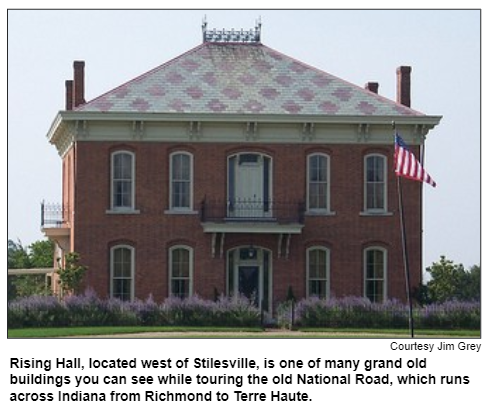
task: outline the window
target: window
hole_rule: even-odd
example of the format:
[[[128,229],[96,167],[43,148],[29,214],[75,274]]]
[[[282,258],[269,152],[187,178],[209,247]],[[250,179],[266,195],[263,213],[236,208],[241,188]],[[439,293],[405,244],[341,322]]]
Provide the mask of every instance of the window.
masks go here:
[[[307,250],[307,297],[316,296],[324,298],[328,298],[330,293],[329,282],[329,250],[323,247],[314,247]]]
[[[228,157],[228,185],[227,216],[230,218],[270,218],[273,216],[272,183],[272,158],[266,155],[255,153],[240,153]]]
[[[133,299],[134,293],[134,248],[130,246],[116,246],[111,249],[110,260],[111,279],[110,292],[111,297],[118,298],[125,301],[129,301]]]
[[[372,247],[366,249],[364,252],[364,295],[372,302],[382,302],[386,300],[386,272],[387,252],[384,248]]]
[[[312,212],[329,212],[329,156],[322,154],[313,154],[308,157],[308,174],[307,172],[308,182],[307,191],[308,195],[307,199],[308,201],[308,210]]]
[[[111,209],[115,211],[134,210],[134,154],[127,151],[119,151],[112,154],[111,159]]]
[[[171,296],[174,296],[182,298],[189,297],[192,293],[193,256],[193,252],[191,248],[183,246],[177,246],[170,249],[169,273],[170,277],[170,289],[169,289]]]
[[[193,205],[192,196],[192,178],[193,176],[192,155],[187,153],[173,153],[171,156],[170,171],[170,210],[191,210]]]
[[[387,198],[386,181],[387,183],[386,173],[387,161],[385,155],[373,154],[365,156],[365,206],[364,208],[366,212],[379,213],[383,213],[387,211]]]

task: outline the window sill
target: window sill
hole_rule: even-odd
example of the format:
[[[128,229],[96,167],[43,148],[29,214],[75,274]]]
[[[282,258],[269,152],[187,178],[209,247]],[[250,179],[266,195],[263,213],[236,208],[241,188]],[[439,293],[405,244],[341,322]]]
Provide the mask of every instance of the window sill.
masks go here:
[[[192,210],[180,210],[173,209],[169,210],[165,210],[164,213],[164,214],[173,215],[198,215],[199,213],[198,211]]]
[[[336,216],[336,212],[334,211],[306,211],[304,215],[306,216],[315,217],[321,217]]]
[[[123,209],[119,210],[109,209],[107,211],[106,209],[106,214],[115,215],[120,215],[118,214],[127,215],[131,215],[140,214],[140,210],[130,209]]]
[[[359,215],[363,217],[389,217],[394,215],[393,212],[387,212],[389,211],[381,212],[377,212],[365,211],[361,211]]]

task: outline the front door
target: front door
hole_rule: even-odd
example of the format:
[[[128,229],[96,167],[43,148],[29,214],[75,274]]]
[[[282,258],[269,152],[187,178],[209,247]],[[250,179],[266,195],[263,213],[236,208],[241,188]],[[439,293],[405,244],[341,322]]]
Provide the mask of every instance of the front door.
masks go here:
[[[251,300],[257,306],[259,305],[260,289],[259,291],[260,270],[260,266],[250,265],[239,265],[238,270],[238,289],[239,293],[245,296]]]
[[[228,258],[227,270],[228,268],[227,292],[230,296],[235,297],[241,295],[246,297],[252,301],[257,306],[267,313],[271,313],[272,297],[272,276],[271,251],[256,247],[250,246],[248,247],[240,247],[229,251],[227,256]]]

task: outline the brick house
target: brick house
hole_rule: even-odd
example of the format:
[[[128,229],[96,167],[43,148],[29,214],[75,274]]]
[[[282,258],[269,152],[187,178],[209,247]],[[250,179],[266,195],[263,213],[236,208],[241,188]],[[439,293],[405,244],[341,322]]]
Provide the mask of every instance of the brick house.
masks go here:
[[[195,294],[211,299],[218,294],[251,296],[270,314],[277,303],[285,300],[290,286],[297,298],[312,296],[365,296],[374,301],[405,297],[396,179],[392,171],[393,144],[392,121],[396,121],[399,131],[417,156],[429,130],[438,124],[440,117],[425,115],[410,108],[410,66],[397,69],[397,101],[378,96],[378,84],[370,82],[363,89],[262,45],[258,28],[249,32],[220,32],[203,29],[203,44],[86,103],[84,93],[84,62],[74,61],[74,80],[66,82],[66,109],[58,113],[47,136],[61,154],[63,174],[61,206],[43,205],[43,231],[57,243],[57,259],[70,250],[80,253],[82,263],[89,267],[83,284],[94,289],[101,297],[146,298],[151,294],[159,301],[171,295],[184,296]],[[404,197],[412,287],[418,286],[422,273],[422,207],[421,184],[404,180]]]

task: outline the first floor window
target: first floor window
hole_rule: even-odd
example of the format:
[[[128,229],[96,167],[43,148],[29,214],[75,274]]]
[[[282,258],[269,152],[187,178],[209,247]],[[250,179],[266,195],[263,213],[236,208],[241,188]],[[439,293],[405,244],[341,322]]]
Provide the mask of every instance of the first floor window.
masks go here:
[[[372,302],[383,302],[386,298],[386,286],[387,254],[386,250],[382,248],[367,248],[364,253],[364,275],[364,288],[365,296]]]
[[[170,260],[169,264],[170,270],[170,295],[181,298],[189,297],[192,292],[192,268],[193,270],[192,257],[193,253],[191,248],[183,246],[170,248]]]
[[[312,247],[307,252],[307,297],[315,296],[324,298],[329,297],[329,250],[322,247]]]
[[[134,283],[134,248],[129,246],[116,246],[111,249],[111,297],[117,298],[125,301],[129,301],[133,299]]]

